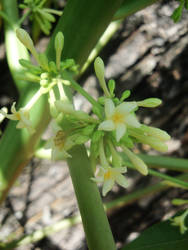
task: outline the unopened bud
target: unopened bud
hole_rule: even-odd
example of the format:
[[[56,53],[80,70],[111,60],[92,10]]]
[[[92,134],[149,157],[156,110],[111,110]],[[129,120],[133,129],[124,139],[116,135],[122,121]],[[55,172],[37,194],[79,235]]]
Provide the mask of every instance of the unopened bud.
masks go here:
[[[28,33],[23,29],[19,28],[16,31],[17,38],[19,39],[26,48],[30,50],[31,54],[32,53],[38,63],[38,55],[34,47],[33,41],[32,40]]]
[[[99,80],[104,78],[104,65],[103,60],[99,57],[98,56],[95,60],[94,65],[95,72],[97,77]]]
[[[62,32],[58,32],[55,38],[55,42],[54,44],[56,52],[56,60],[57,68],[59,71],[60,67],[61,55],[63,49],[64,43],[64,37]]]
[[[141,129],[149,135],[153,136],[161,140],[161,141],[165,141],[170,140],[170,135],[166,132],[158,128],[156,128],[148,126],[143,125],[141,128]]]
[[[146,107],[153,108],[159,106],[162,102],[160,99],[156,98],[150,98],[146,99],[142,101],[137,102],[137,105],[142,107]]]
[[[138,157],[127,148],[125,147],[123,147],[123,149],[125,153],[128,157],[129,159],[135,167],[141,174],[146,175],[148,174],[148,168],[144,162],[143,161],[143,160]]]

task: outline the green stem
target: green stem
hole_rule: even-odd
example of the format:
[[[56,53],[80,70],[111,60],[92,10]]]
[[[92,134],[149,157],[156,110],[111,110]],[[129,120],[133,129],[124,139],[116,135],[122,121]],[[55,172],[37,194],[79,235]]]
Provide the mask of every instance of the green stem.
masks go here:
[[[21,18],[20,18],[18,22],[18,26],[22,26],[21,25],[24,21],[29,15],[31,12],[31,10],[29,10],[25,13],[24,14]]]
[[[188,159],[181,159],[173,157],[161,156],[156,156],[143,154],[139,154],[139,157],[143,159],[144,162],[148,165],[153,168],[165,168],[170,170],[183,171],[188,171]]]
[[[10,21],[12,20],[9,20],[8,16],[7,16],[5,12],[4,14],[4,12],[0,10],[0,16],[12,27],[15,25]]]
[[[102,106],[90,95],[75,81],[69,76],[67,72],[64,72],[63,74],[63,78],[69,81],[71,85],[74,89],[75,90],[87,99],[92,105],[96,107],[100,110],[102,111]]]
[[[188,189],[188,183],[185,182],[177,179],[178,178],[172,177],[167,175],[156,171],[151,169],[148,169],[148,173],[151,175],[158,177],[171,182],[178,186],[183,188]],[[124,160],[125,165],[130,168],[132,169],[136,169],[135,168],[132,164],[132,163],[125,161]]]
[[[87,156],[86,150],[82,147],[74,147],[71,151],[72,158],[69,158],[68,160],[70,172],[76,195],[85,231],[89,249],[94,250],[101,250],[105,249],[112,250],[116,249],[112,234],[109,225],[103,206],[99,192],[96,183],[91,180],[93,176],[92,168],[91,168],[89,160]]]
[[[105,204],[105,208],[109,213],[118,208],[120,208],[133,202],[139,199],[155,193],[157,193],[163,190],[171,188],[172,187],[168,185],[164,182],[166,181],[162,181],[158,183],[147,187],[145,188],[140,189],[129,194],[127,194]],[[188,174],[183,174],[179,176],[178,175],[178,180],[187,180],[188,178]]]

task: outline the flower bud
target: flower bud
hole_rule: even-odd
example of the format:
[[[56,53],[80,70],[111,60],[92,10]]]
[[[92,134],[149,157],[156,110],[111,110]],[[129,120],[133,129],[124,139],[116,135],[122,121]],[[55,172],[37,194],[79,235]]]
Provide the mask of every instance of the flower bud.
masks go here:
[[[58,32],[55,37],[55,43],[54,41],[55,50],[61,53],[63,49],[64,43],[64,37],[62,32]]]
[[[99,57],[98,56],[95,60],[94,65],[95,72],[97,77],[99,80],[104,78],[104,65],[103,60]]]
[[[143,160],[138,157],[127,148],[125,147],[123,147],[123,149],[125,153],[129,159],[135,167],[141,174],[146,175],[148,174],[148,168],[144,162],[143,161]]]
[[[33,41],[32,40],[28,33],[23,29],[19,28],[16,31],[17,38],[19,39],[26,48],[30,50],[30,51],[33,55],[37,62],[39,63],[38,59],[38,55],[34,47]]]
[[[161,140],[161,141],[165,141],[170,140],[170,135],[166,132],[158,128],[151,127],[149,126],[144,125],[140,128],[149,135],[153,136]]]
[[[16,34],[18,38],[22,43],[27,48],[31,51],[34,49],[34,45],[32,40],[28,33],[23,29],[19,28],[16,30]]]
[[[57,68],[59,71],[60,67],[61,55],[63,49],[64,43],[64,37],[62,32],[58,32],[55,38],[55,42],[54,44],[56,52],[56,60]]]
[[[153,108],[159,106],[162,102],[160,99],[156,98],[150,98],[146,99],[142,101],[137,102],[137,105],[142,107],[146,107]]]

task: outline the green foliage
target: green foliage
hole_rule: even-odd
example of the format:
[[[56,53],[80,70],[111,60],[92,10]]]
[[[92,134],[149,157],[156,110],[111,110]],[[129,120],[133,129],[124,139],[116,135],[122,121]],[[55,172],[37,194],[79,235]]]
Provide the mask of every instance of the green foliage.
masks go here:
[[[179,21],[180,21],[181,17],[182,17],[182,13],[184,8],[187,9],[188,9],[188,0],[176,0],[180,2],[179,6],[175,9],[171,17],[175,23]]]
[[[147,229],[135,240],[121,249],[122,250],[186,250],[188,245],[188,232],[184,233],[186,234],[181,234],[178,227],[176,227],[172,226],[170,220],[156,224],[151,227]],[[188,219],[187,217],[186,224],[188,224]]]

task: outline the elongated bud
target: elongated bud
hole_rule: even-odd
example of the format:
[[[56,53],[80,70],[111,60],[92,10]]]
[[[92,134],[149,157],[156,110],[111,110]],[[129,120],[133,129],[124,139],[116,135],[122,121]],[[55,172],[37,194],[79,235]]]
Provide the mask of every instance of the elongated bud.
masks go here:
[[[111,95],[106,85],[106,83],[104,77],[104,65],[103,60],[99,57],[97,57],[94,62],[94,67],[96,75],[103,90],[105,95],[108,97],[111,97]]]
[[[153,108],[159,106],[162,102],[160,99],[156,98],[150,98],[146,99],[142,101],[137,102],[137,105],[142,107],[146,107]]]
[[[140,128],[149,135],[153,136],[161,140],[161,141],[165,141],[170,140],[171,137],[170,136],[167,132],[162,130],[158,128],[151,127],[149,126],[144,125]]]
[[[108,82],[108,86],[110,93],[112,97],[114,96],[114,92],[116,84],[114,80],[112,79],[111,78]]]
[[[97,57],[94,62],[94,67],[96,75],[99,80],[103,78],[104,78],[104,65],[103,60],[99,57]]]
[[[130,96],[131,92],[130,90],[125,90],[127,91],[124,91],[120,99],[120,101],[124,101],[126,99]]]
[[[38,55],[38,58],[41,68],[47,71],[51,70],[49,68],[48,62],[48,59],[46,55],[47,54],[42,53]]]
[[[152,137],[148,137],[149,139],[147,143],[148,144],[153,148],[158,151],[163,152],[167,152],[168,150],[168,146],[163,142],[156,138]]]
[[[28,50],[30,50],[31,54],[32,53],[38,63],[38,55],[36,51],[32,40],[28,33],[23,29],[19,28],[16,31],[16,35],[17,37]]]
[[[138,157],[127,148],[125,147],[123,147],[123,149],[125,153],[128,157],[129,159],[135,167],[141,174],[146,175],[148,174],[148,168],[144,162],[143,161],[143,160]]]
[[[55,42],[54,44],[56,52],[56,60],[57,68],[59,71],[60,66],[61,56],[64,44],[64,37],[62,32],[58,32],[55,38]]]

